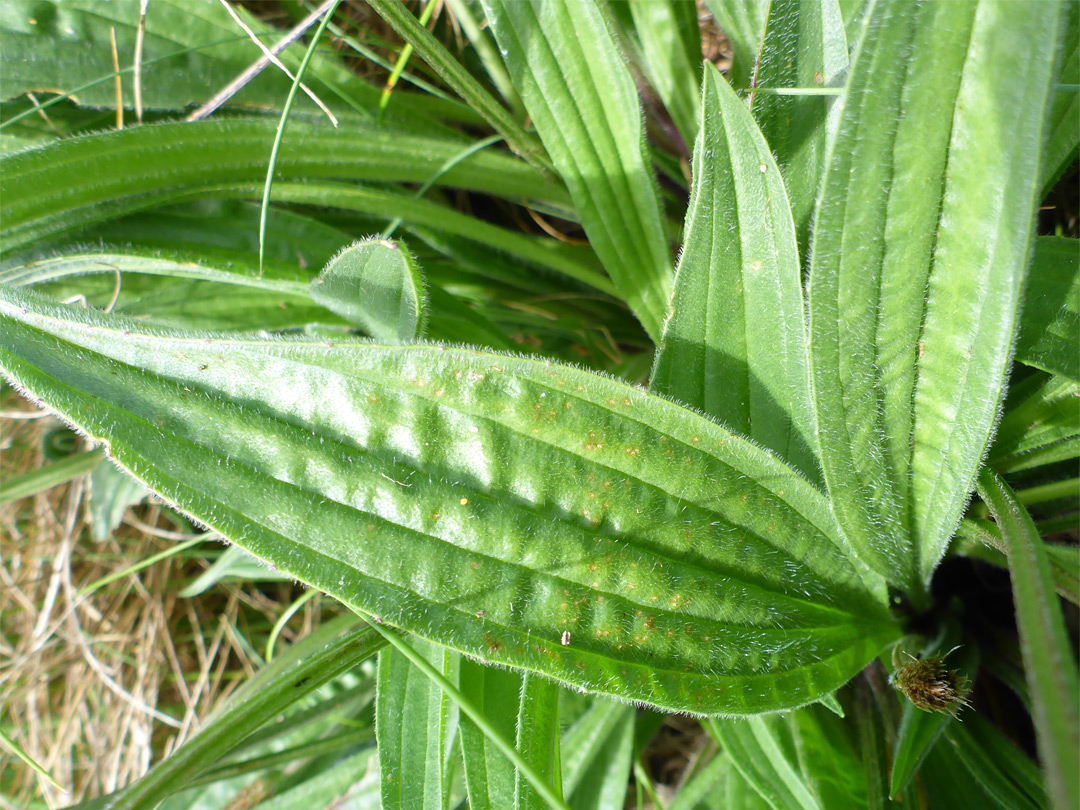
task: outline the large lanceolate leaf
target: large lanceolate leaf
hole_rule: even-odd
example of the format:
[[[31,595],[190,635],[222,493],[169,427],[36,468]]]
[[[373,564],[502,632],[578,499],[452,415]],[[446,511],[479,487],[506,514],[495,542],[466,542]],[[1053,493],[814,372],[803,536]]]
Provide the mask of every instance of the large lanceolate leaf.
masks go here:
[[[816,216],[810,283],[811,356],[822,463],[835,511],[850,542],[878,571],[919,597],[960,516],[995,421],[1009,360],[1031,234],[1041,147],[1063,5],[1056,3],[957,2],[914,4],[900,0],[879,0],[867,14]],[[999,65],[1018,51],[1032,55],[1005,77]]]
[[[707,65],[703,84],[702,121],[694,156],[692,197],[688,211],[685,242],[677,271],[672,310],[665,327],[650,388],[695,406],[776,452],[813,480],[819,476],[812,448],[813,433],[802,287],[795,233],[783,181],[768,146],[747,109],[714,66]]]
[[[483,5],[516,87],[558,172],[567,185],[588,238],[620,292],[654,340],[658,339],[670,289],[671,262],[657,191],[645,148],[641,109],[635,85],[595,0],[544,0],[535,3],[510,0],[483,0]]]
[[[195,123],[169,123],[77,137],[7,156],[0,160],[0,190],[4,199],[4,232],[1,247],[6,252],[63,231],[152,206],[177,195],[233,183],[262,183],[275,131],[275,121],[236,119]],[[460,156],[463,144],[447,138],[417,136],[354,121],[335,130],[324,124],[292,121],[279,152],[276,167],[278,179],[331,178],[373,181],[424,182],[436,175],[447,162]],[[439,183],[499,194],[566,201],[566,191],[517,158],[486,151],[474,154],[439,176]]]
[[[111,456],[154,490],[260,558],[382,620],[474,656],[539,672],[576,686],[675,710],[748,714],[810,702],[841,685],[897,635],[880,581],[850,560],[824,497],[798,474],[760,448],[681,406],[614,380],[548,362],[462,349],[381,346],[357,339],[237,339],[154,330],[132,321],[50,304],[36,295],[2,289],[1,365],[10,379],[108,447]]]

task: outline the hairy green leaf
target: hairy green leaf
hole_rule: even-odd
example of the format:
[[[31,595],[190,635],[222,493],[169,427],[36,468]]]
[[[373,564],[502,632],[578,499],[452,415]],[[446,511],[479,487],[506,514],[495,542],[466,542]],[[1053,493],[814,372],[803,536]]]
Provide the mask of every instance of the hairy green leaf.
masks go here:
[[[765,34],[765,27],[769,11],[769,0],[707,0],[707,4],[730,43],[733,51],[732,64],[730,74],[733,87],[742,89],[750,86],[756,74],[758,57]]]
[[[1043,236],[1036,238],[1016,347],[1016,358],[1024,363],[1080,382],[1080,306],[1080,239]]]
[[[3,251],[9,252],[61,232],[144,208],[204,189],[239,183],[262,186],[276,126],[271,120],[233,119],[192,123],[166,123],[66,139],[0,158],[0,193],[4,195]],[[293,119],[281,145],[276,166],[276,179],[331,178],[371,181],[423,182],[461,151],[462,143],[453,139],[414,135],[354,120],[337,129],[309,120]],[[438,177],[440,184],[485,191],[502,196],[518,196],[566,202],[565,190],[516,158],[487,149],[469,157]]]
[[[693,192],[687,216],[686,239],[677,271],[671,312],[665,326],[650,385],[651,389],[697,407],[777,453],[813,481],[820,477],[812,448],[814,430],[810,399],[807,346],[800,269],[793,225],[782,178],[771,153],[754,120],[716,68],[708,64],[703,84],[702,123],[695,149]]]
[[[979,494],[993,514],[1007,548],[1020,643],[1033,705],[1032,714],[1036,730],[1039,755],[1046,780],[1046,787],[1055,807],[1063,810],[1080,804],[1080,771],[1075,767],[1080,758],[1080,690],[1072,650],[1054,589],[1045,548],[1026,509],[1003,479],[990,468],[984,468],[979,480]]]
[[[565,778],[564,787],[568,805],[575,810],[620,810],[624,807],[633,756],[635,711],[633,707],[608,701],[596,701],[591,709],[568,730],[563,741],[564,771]]]
[[[924,589],[958,521],[992,431],[1004,387],[1031,237],[1039,159],[1062,15],[1061,4],[972,2],[912,4],[905,0],[877,0],[865,19],[816,215],[809,288],[811,355],[821,458],[834,509],[848,539],[868,563],[922,603]],[[1001,76],[1001,61],[1019,51],[1033,55],[1018,71]]]
[[[656,187],[644,144],[642,116],[636,88],[595,0],[552,0],[542,3],[481,0],[512,77],[541,138],[573,200],[591,244],[621,294],[654,341],[658,339],[670,291],[671,261]]]
[[[580,687],[676,710],[744,714],[810,703],[841,685],[897,635],[880,581],[851,561],[823,496],[776,458],[692,411],[614,380],[543,361],[444,347],[389,347],[356,340],[238,338],[156,330],[132,321],[53,305],[38,296],[2,289],[2,369],[16,383],[108,447],[111,456],[154,490],[265,561],[386,621],[471,655],[536,671]]]
[[[1080,384],[1064,377],[1054,377],[1039,374],[1029,377],[1011,390],[1006,413],[1001,422],[989,454],[989,463],[1000,472],[1007,473],[1027,469],[1065,459],[1080,457]]]
[[[449,759],[456,745],[457,717],[456,707],[439,687],[397,650],[385,648],[379,655],[376,713],[382,806],[385,810],[442,810],[447,806],[450,789]],[[408,643],[444,675],[455,681],[458,657],[443,647],[411,638]]]
[[[627,2],[631,14],[635,32],[640,43],[649,80],[657,92],[688,147],[695,142],[698,126],[699,84],[702,62],[701,38],[697,20],[696,6],[683,0],[652,0],[648,2]]]
[[[404,243],[384,240],[369,240],[353,244],[335,256],[311,286],[312,298],[350,321],[361,326],[376,339],[392,343],[413,342],[423,336],[427,314],[425,303],[425,283],[419,269]]]
[[[1047,139],[1040,168],[1040,197],[1046,197],[1071,164],[1075,162],[1080,151],[1080,5],[1071,2],[1065,4],[1068,18],[1063,50],[1057,81],[1057,91],[1054,96],[1050,114]]]
[[[468,718],[462,718],[460,730],[466,781],[470,805],[473,810],[501,810],[515,807],[515,768]],[[519,705],[524,678],[529,677],[518,672],[478,664],[466,658],[460,662],[460,678],[461,690],[487,717],[489,722],[507,739],[515,739],[519,721]]]
[[[773,0],[768,5],[768,15],[754,86],[762,90],[750,93],[750,107],[783,174],[794,221],[801,255],[807,255],[810,219],[825,168],[827,140],[830,130],[835,130],[841,106],[838,97],[815,95],[785,95],[767,91],[791,88],[838,88],[843,86],[848,68],[848,51],[841,12],[837,0],[815,0],[811,2],[796,0]]]

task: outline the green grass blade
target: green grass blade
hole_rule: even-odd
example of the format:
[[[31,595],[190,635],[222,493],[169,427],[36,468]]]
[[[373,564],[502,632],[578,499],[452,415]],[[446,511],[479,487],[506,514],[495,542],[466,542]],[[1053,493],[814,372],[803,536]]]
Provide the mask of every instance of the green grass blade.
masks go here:
[[[372,336],[385,342],[398,343],[414,342],[423,336],[427,315],[424,280],[416,263],[404,243],[399,241],[368,240],[356,243],[338,254],[311,285],[311,294],[315,300],[353,323],[361,326]]]
[[[483,116],[494,129],[501,134],[513,151],[545,172],[551,172],[552,166],[535,135],[526,131],[501,104],[484,89],[480,84],[404,6],[399,0],[370,0],[371,7],[413,47],[416,51],[467,104]]]
[[[946,729],[944,739],[939,745],[951,745],[958,758],[996,804],[1005,810],[1039,810],[1048,806],[1037,766],[996,728],[979,715],[972,713],[962,723],[952,723]]]
[[[1006,406],[1006,412],[1000,424],[989,454],[989,463],[1001,473],[1030,468],[1051,460],[1061,452],[1063,458],[1072,458],[1080,430],[1080,383],[1064,377],[1047,377],[1041,374],[1032,376],[1012,388]]]
[[[111,456],[158,493],[274,566],[388,621],[470,655],[538,672],[582,688],[682,711],[752,713],[815,701],[845,682],[897,636],[883,588],[848,559],[823,495],[779,460],[692,411],[609,378],[540,360],[436,346],[390,347],[350,338],[230,338],[153,329],[134,321],[51,304],[39,296],[0,288],[0,354],[5,375],[91,435],[107,442]]]
[[[523,757],[560,799],[564,796],[562,779],[559,704],[561,690],[558,685],[535,674],[527,673],[522,676],[517,712],[516,745]],[[541,810],[545,807],[544,798],[522,774],[518,771],[514,794],[514,806],[523,810]]]
[[[563,746],[566,761],[564,791],[567,797],[567,803],[572,810],[620,810],[624,807],[633,758],[635,711],[633,707],[599,700],[586,716],[567,732]],[[602,713],[604,722],[597,724],[591,723],[594,711]],[[581,725],[587,726],[590,733],[586,735],[576,733]]]
[[[871,566],[923,603],[925,587],[957,523],[991,434],[1005,383],[1032,230],[1038,164],[1062,14],[1060,4],[936,3],[916,7],[902,0],[879,0],[867,14],[817,211],[809,288],[813,378],[823,467],[837,516],[852,544]],[[1001,82],[1000,60],[1019,49],[1039,56]]]
[[[379,657],[376,711],[382,802],[384,810],[442,810],[448,805],[450,787],[449,757],[456,743],[457,717],[456,707],[439,687],[397,649],[383,649]],[[412,649],[452,682],[456,681],[457,656],[442,647],[412,638],[410,642]]]
[[[94,450],[71,455],[61,460],[50,463],[26,473],[4,480],[0,485],[0,505],[22,498],[29,497],[64,483],[94,470],[99,465],[104,452],[99,448]]]
[[[681,0],[654,0],[650,2],[628,2],[637,38],[640,42],[648,77],[688,147],[696,141],[700,92],[699,82],[702,72],[702,49],[696,6]]]
[[[687,218],[685,242],[677,270],[671,314],[666,322],[650,385],[651,389],[696,407],[774,451],[812,480],[820,478],[813,450],[814,430],[810,399],[807,345],[799,257],[783,179],[753,118],[716,68],[707,64],[703,92],[703,121],[695,149],[693,191]]]
[[[1080,239],[1041,236],[1036,238],[1016,346],[1016,359],[1024,363],[1080,382],[1080,311]]]
[[[985,467],[979,479],[979,493],[995,518],[1007,548],[1022,653],[1031,694],[1040,761],[1046,778],[1046,787],[1055,807],[1064,810],[1080,805],[1080,772],[1075,766],[1080,757],[1080,692],[1074,659],[1053,585],[1046,551],[1027,511],[1001,476]]]
[[[642,115],[636,87],[595,0],[554,0],[544,3],[483,0],[484,7],[511,74],[541,138],[573,200],[591,244],[620,293],[653,339],[659,338],[671,285],[671,259],[655,182],[644,144]]]
[[[155,765],[145,775],[113,794],[79,806],[85,810],[137,810],[153,806],[184,787],[238,745],[243,739],[315,689],[352,668],[378,651],[385,643],[380,636],[354,617],[344,616],[324,625],[300,642],[289,647],[262,669],[204,722],[198,733],[171,755]]]

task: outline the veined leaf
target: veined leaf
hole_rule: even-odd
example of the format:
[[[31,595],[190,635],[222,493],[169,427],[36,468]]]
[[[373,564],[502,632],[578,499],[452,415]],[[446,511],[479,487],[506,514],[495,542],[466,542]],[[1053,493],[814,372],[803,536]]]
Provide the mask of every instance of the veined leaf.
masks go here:
[[[1053,585],[1046,551],[1027,511],[1001,476],[985,467],[979,479],[979,494],[992,512],[1007,548],[1020,642],[1033,705],[1032,714],[1036,730],[1039,755],[1046,780],[1046,787],[1055,807],[1063,810],[1080,804],[1080,773],[1075,766],[1080,757],[1080,691],[1072,651]]]
[[[809,289],[811,356],[821,458],[834,509],[849,541],[876,570],[909,591],[917,605],[956,525],[992,431],[1007,374],[1032,228],[1039,160],[1063,8],[1059,3],[948,2],[914,5],[904,0],[878,0],[867,14],[816,215]],[[1036,56],[1002,81],[1000,62],[1019,50]]]
[[[527,673],[522,676],[517,718],[516,747],[542,778],[549,780],[557,796],[562,796],[562,777],[560,751],[560,720],[559,713],[560,689],[558,685],[535,674]],[[521,773],[517,771],[514,797],[516,810],[542,810],[546,805],[541,796]]]
[[[348,247],[335,256],[311,286],[311,294],[314,299],[351,322],[361,325],[370,335],[382,341],[394,343],[414,342],[423,336],[427,314],[425,303],[425,284],[419,269],[404,243],[381,240],[368,240]]]
[[[658,340],[671,286],[671,262],[657,190],[644,144],[641,110],[636,88],[595,0],[547,0],[537,3],[508,0],[482,0],[485,11],[516,86],[542,140],[570,194],[592,246],[620,292],[652,338]]]
[[[799,260],[791,214],[781,176],[767,144],[750,114],[715,67],[707,64],[703,83],[702,122],[695,150],[693,194],[688,211],[685,243],[678,267],[671,313],[665,327],[650,386],[652,390],[695,406],[774,451],[813,481],[820,476],[811,446],[814,432],[810,401],[807,344]]]
[[[750,107],[783,174],[797,234],[801,257],[807,255],[809,226],[825,166],[827,140],[830,130],[835,130],[841,106],[838,97],[814,95],[781,95],[767,90],[787,88],[838,88],[843,86],[848,68],[848,51],[842,15],[837,0],[816,0],[809,2],[794,0],[771,0],[756,72],[755,88],[766,88],[750,95]]]
[[[466,718],[462,718],[460,730],[466,781],[470,806],[474,810],[501,810],[515,807],[515,769],[508,759]],[[518,709],[524,677],[521,673],[476,663],[466,658],[460,662],[461,691],[487,716],[489,721],[507,739],[515,739],[518,722]]]
[[[1022,382],[1010,392],[1009,406],[1000,424],[989,454],[989,463],[1000,472],[1007,473],[1027,469],[1056,461],[1080,456],[1080,384],[1064,377],[1050,377],[1038,373]]]
[[[708,731],[723,747],[734,765],[761,796],[776,810],[821,810],[822,806],[811,792],[798,769],[798,765],[789,757],[780,741],[780,718],[773,716],[722,720],[710,718],[707,725]]]
[[[112,457],[160,494],[265,561],[385,621],[474,656],[539,672],[579,687],[681,711],[752,713],[808,703],[841,685],[897,635],[881,582],[850,561],[824,497],[796,473],[761,449],[687,409],[614,380],[547,362],[438,346],[386,347],[355,339],[242,339],[156,330],[132,321],[50,304],[39,296],[0,289],[2,365],[9,378],[108,447]]]
[[[379,655],[376,713],[382,806],[385,810],[441,810],[447,806],[450,789],[449,758],[456,744],[457,718],[456,706],[439,687],[397,650],[385,648]],[[411,638],[408,643],[445,675],[455,682],[458,657],[443,647]]]
[[[0,190],[4,197],[3,251],[9,252],[54,234],[164,202],[185,192],[233,183],[258,183],[261,190],[276,126],[270,120],[234,119],[193,123],[168,123],[75,137],[0,158]],[[276,179],[333,178],[373,181],[424,182],[463,149],[461,141],[408,134],[357,121],[346,122],[338,129],[300,119],[291,121],[279,152]],[[440,184],[485,191],[502,196],[520,196],[566,202],[566,191],[520,160],[487,149],[470,156],[439,177]]]
[[[1016,347],[1016,357],[1021,362],[1080,382],[1080,311],[1080,239],[1041,236],[1036,238]]]
[[[947,727],[944,738],[938,745],[951,745],[960,760],[997,805],[1008,810],[1038,810],[1047,806],[1045,793],[1037,765],[1033,762],[998,730],[980,715],[972,712],[963,723],[952,723]]]
[[[1040,169],[1040,196],[1045,198],[1070,165],[1075,161],[1080,150],[1080,70],[1080,7],[1075,3],[1065,3],[1068,18],[1060,69],[1057,79],[1058,88],[1054,96],[1050,115],[1048,135]]]
[[[682,0],[650,0],[650,2],[627,2],[635,31],[640,42],[648,77],[688,147],[696,140],[698,123],[699,87],[702,63],[702,52],[696,5]]]

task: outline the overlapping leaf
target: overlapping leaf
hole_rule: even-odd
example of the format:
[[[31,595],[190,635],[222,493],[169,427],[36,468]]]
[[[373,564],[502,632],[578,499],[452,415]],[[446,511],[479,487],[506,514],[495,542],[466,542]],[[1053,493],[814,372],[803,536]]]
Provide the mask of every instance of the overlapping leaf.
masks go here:
[[[813,418],[810,406],[808,361],[800,268],[793,224],[783,181],[769,148],[748,111],[715,68],[708,65],[703,83],[702,124],[695,150],[693,195],[688,210],[685,242],[677,272],[671,313],[666,324],[651,383],[651,390],[667,394],[702,410],[773,450],[813,480],[819,475],[813,452]]]
[[[930,3],[879,0],[867,14],[816,216],[809,294],[813,377],[822,461],[835,512],[851,542],[879,572],[910,591],[917,602],[960,516],[991,433],[1004,387],[1032,230],[1039,160],[1063,8],[1060,4]],[[1001,62],[1020,51],[1031,55],[1018,70],[1002,77]]]
[[[636,88],[595,0],[555,0],[539,4],[501,0],[484,0],[483,4],[510,73],[541,138],[573,200],[589,240],[621,294],[654,340],[658,338],[670,291],[671,261],[657,191],[644,145],[641,111]]]
[[[90,434],[108,442],[111,455],[152,488],[264,560],[384,620],[470,654],[537,671],[581,687],[679,710],[748,713],[809,702],[842,684],[896,635],[880,584],[849,561],[824,498],[794,472],[755,446],[675,404],[603,377],[539,361],[439,347],[384,347],[352,340],[242,340],[163,332],[4,290],[3,368],[17,383]]]

